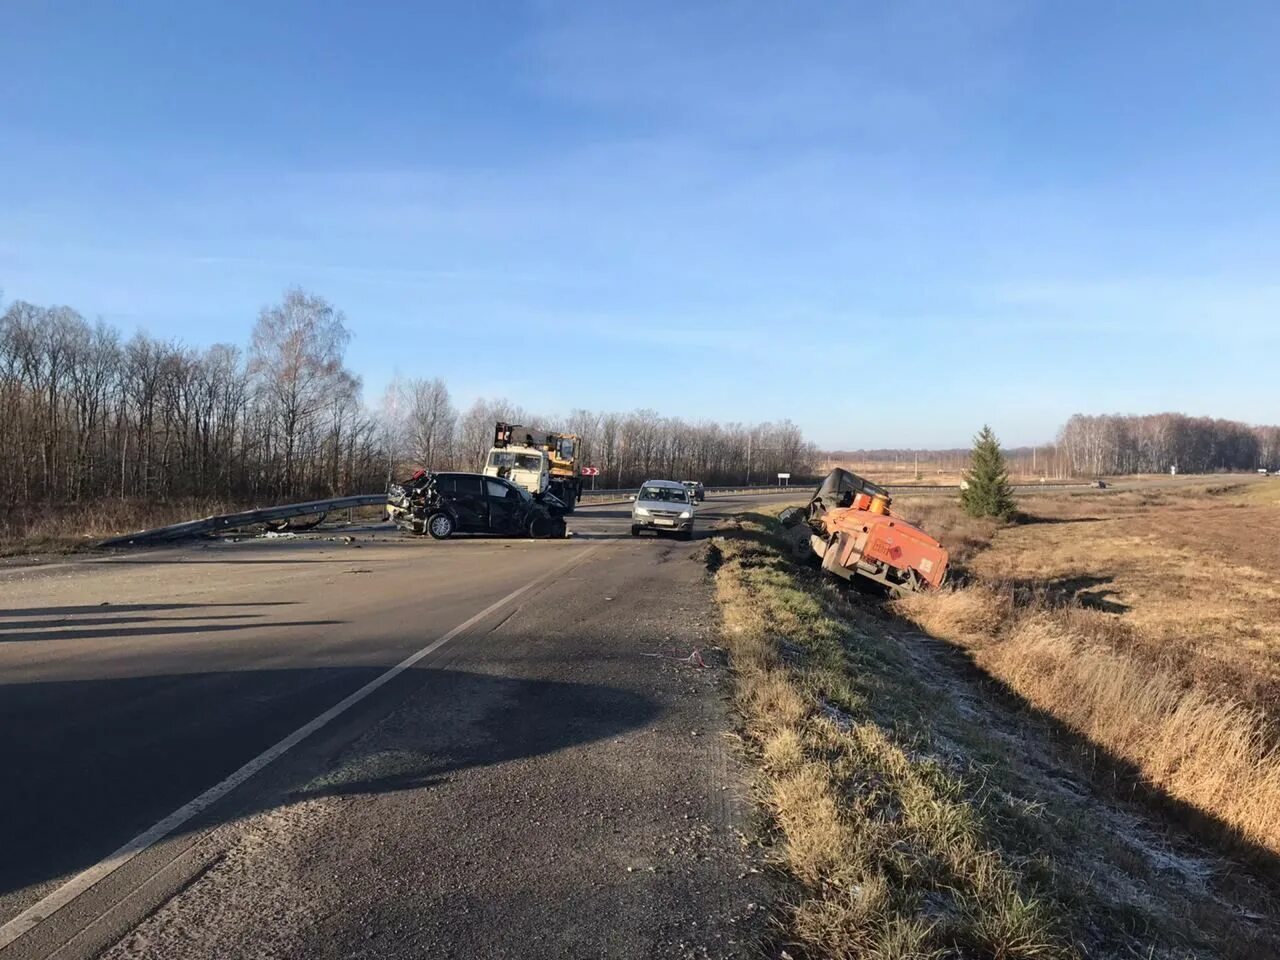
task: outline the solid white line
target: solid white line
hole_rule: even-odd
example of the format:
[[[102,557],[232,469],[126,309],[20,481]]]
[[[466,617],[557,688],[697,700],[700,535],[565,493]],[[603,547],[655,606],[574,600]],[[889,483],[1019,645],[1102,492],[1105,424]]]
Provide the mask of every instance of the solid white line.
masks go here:
[[[107,857],[87,869],[0,927],[0,951],[17,940],[100,881],[190,820],[309,736],[409,668],[483,619],[565,568],[580,561],[601,547],[595,546],[501,598],[428,645],[422,648],[345,698],[257,756],[223,780],[128,842]]]

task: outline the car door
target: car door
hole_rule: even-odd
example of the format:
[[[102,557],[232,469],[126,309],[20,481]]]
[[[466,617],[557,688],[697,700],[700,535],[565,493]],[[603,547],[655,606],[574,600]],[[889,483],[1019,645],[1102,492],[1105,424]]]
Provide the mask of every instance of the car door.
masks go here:
[[[488,510],[481,477],[477,475],[461,474],[443,475],[437,482],[438,489],[441,480],[446,480],[452,491],[445,494],[454,510],[460,531],[469,532],[485,532],[488,528]]]
[[[518,490],[511,484],[503,480],[484,477],[489,518],[489,530],[494,533],[507,534],[521,532],[521,520],[523,512],[524,502]]]

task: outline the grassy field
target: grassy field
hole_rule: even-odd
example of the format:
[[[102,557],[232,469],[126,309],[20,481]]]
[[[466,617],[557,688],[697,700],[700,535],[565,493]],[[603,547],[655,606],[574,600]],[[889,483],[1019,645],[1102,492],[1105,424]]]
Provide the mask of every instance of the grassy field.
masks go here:
[[[1280,482],[1264,479],[1255,482],[1199,483],[1157,489],[1025,498],[1022,521],[985,533],[946,502],[902,502],[901,507],[947,539],[963,542],[957,588],[898,602],[897,610],[929,633],[964,648],[978,666],[1106,752],[1128,771],[1135,789],[1150,788],[1199,813],[1226,836],[1280,855],[1280,755],[1276,753],[1275,724],[1280,706],[1280,582],[1275,573],[1280,556]]]
[[[1197,482],[1177,487],[1024,498],[1020,505],[1025,521],[990,533],[966,520],[947,501],[922,502],[924,519],[939,526],[944,540],[952,529],[961,535],[961,561],[974,580],[1005,594],[1014,605],[1070,608],[1113,615],[1086,619],[1114,628],[1104,631],[1113,645],[1202,684],[1274,713],[1280,703],[1280,479],[1268,478],[1253,482]],[[907,514],[917,512],[913,500],[898,501]]]
[[[784,923],[793,956],[878,957],[1255,957],[1280,955],[1276,882],[1280,775],[1272,743],[1273,698],[1267,682],[1247,683],[1275,626],[1264,614],[1275,587],[1273,556],[1280,484],[1203,482],[1140,490],[1041,495],[1024,500],[1025,522],[1004,526],[964,518],[949,499],[904,496],[894,504],[951,546],[959,570],[955,588],[890,606],[822,580],[812,568],[793,560],[769,517],[749,516],[713,548],[747,751],[762,765],[762,803],[772,814],[779,865],[792,881],[793,899]],[[1194,572],[1208,563],[1220,576],[1198,581]],[[1218,529],[1203,550],[1195,530]]]
[[[883,484],[957,485],[968,464],[969,457],[966,451],[955,455],[923,458],[918,461],[911,457],[888,460],[848,459],[829,459],[818,465],[818,473],[821,477],[835,467],[843,467],[871,480]],[[1043,463],[1032,464],[1030,460],[1026,462],[1016,461],[1010,465],[1011,478],[1016,483],[1032,483],[1054,479],[1054,473]]]

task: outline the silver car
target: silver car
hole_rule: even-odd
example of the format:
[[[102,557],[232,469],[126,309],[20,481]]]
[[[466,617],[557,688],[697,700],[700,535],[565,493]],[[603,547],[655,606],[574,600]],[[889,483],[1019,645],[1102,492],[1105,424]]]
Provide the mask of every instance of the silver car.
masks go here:
[[[682,539],[691,539],[693,534],[695,505],[692,493],[679,482],[667,480],[649,480],[642,485],[638,494],[633,497],[631,536],[639,536],[642,530],[678,533]]]

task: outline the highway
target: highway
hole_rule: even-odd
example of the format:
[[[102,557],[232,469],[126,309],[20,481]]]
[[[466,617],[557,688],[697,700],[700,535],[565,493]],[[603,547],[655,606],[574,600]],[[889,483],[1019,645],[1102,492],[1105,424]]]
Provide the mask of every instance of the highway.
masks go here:
[[[204,542],[0,569],[0,958],[60,957],[746,956],[763,926],[770,893],[743,835],[749,810],[746,780],[727,745],[723,660],[716,649],[717,617],[700,541],[711,527],[736,511],[798,497],[793,493],[711,497],[700,507],[696,542],[628,536],[628,504],[583,506],[571,520],[568,540],[421,539],[379,525],[276,539]],[[704,654],[705,670],[679,660],[695,649]]]

